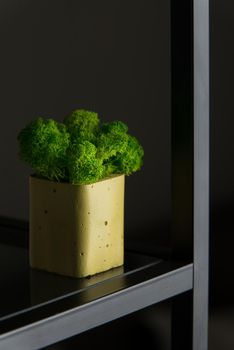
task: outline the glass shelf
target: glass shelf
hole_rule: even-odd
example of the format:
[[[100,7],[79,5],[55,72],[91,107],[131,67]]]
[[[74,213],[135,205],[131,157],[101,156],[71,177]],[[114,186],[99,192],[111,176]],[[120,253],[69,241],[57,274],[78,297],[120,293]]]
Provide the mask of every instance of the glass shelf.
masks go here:
[[[0,321],[4,320],[17,315],[59,300],[72,295],[83,292],[95,286],[108,280],[133,274],[153,266],[161,262],[161,260],[151,257],[139,254],[128,252],[125,253],[125,263],[123,267],[118,267],[102,273],[86,278],[82,278],[78,279],[59,275],[34,269],[29,268],[28,250],[19,247],[0,244],[0,280],[3,281],[0,291]]]
[[[17,347],[17,349],[37,349],[82,332],[163,300],[188,290],[192,289],[193,265],[170,262],[151,256],[125,251],[125,265],[88,278],[78,279],[62,276],[29,268],[28,249],[10,244],[0,244],[0,277],[1,281],[0,298],[0,342],[1,348],[10,349]]]

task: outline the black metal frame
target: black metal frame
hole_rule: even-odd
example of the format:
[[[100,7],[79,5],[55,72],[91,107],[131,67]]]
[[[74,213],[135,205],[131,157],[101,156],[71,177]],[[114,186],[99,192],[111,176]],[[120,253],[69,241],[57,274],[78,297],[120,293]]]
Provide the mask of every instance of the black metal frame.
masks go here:
[[[9,350],[17,349],[18,350],[37,349],[78,334],[95,327],[151,305],[179,294],[192,289],[193,279],[193,264],[185,265],[166,262],[153,265],[129,275],[124,274],[97,284],[89,288],[75,292],[62,298],[56,300],[12,316],[4,318],[1,322],[0,343],[0,349]]]
[[[172,326],[172,349],[189,350],[207,350],[208,346],[208,267],[209,245],[209,0],[171,0],[171,21],[172,93],[172,204],[173,209],[172,218],[172,261],[183,261],[179,265],[167,262],[148,267],[135,274],[107,281],[84,293],[82,299],[81,294],[64,297],[62,301],[55,301],[52,305],[48,305],[5,320],[0,323],[0,349],[36,349],[53,343],[97,326],[168,298],[175,297],[173,303]],[[14,234],[14,229],[5,222],[5,230]],[[123,280],[119,287],[117,281]]]
[[[172,349],[181,349],[206,350],[208,346],[208,282],[209,260],[209,103],[209,0],[171,0],[172,68],[172,178],[173,218],[172,222],[173,244],[173,257],[188,259],[192,257],[194,266],[193,271],[193,291],[180,296],[174,300],[172,320]]]

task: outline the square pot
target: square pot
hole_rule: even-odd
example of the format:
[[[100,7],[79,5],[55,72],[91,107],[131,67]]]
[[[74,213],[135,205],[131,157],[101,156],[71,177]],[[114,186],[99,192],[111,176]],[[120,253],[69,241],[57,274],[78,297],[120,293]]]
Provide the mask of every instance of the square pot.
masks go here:
[[[31,176],[30,179],[30,263],[31,267],[73,277],[83,277],[96,274],[124,264],[124,187],[125,179],[124,175],[117,175],[92,184],[84,185],[74,185],[67,183],[55,182]]]

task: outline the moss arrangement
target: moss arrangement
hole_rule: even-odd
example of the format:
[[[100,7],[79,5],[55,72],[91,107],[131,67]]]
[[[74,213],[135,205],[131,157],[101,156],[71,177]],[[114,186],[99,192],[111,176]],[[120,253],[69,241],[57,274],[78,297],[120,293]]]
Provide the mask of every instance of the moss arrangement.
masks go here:
[[[37,118],[20,131],[18,135],[19,149],[20,158],[31,166],[38,177],[44,178],[49,180],[67,182],[74,184],[90,184],[115,174],[122,174],[129,175],[140,169],[142,165],[144,152],[142,147],[134,136],[129,135],[127,125],[120,121],[115,121],[101,124],[97,113],[81,109],[74,111],[63,119],[63,124],[51,119]]]

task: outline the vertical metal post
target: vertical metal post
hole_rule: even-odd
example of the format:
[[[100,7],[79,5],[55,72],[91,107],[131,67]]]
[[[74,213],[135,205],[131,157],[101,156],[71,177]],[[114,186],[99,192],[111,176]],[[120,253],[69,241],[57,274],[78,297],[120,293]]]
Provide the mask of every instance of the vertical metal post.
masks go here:
[[[208,277],[209,255],[209,0],[194,0],[193,8],[194,16],[194,278],[193,301],[193,350],[208,350]]]
[[[172,96],[172,236],[173,258],[181,260],[194,260],[194,282],[193,293],[186,293],[174,299],[172,310],[172,348],[183,350],[207,350],[208,346],[208,269],[209,247],[209,0],[171,0],[171,22]]]

